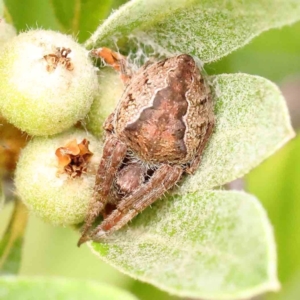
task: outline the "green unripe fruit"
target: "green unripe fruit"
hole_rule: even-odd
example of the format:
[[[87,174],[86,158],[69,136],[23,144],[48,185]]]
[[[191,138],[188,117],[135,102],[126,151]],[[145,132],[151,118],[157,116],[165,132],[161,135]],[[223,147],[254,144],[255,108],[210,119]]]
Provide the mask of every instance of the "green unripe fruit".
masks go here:
[[[77,224],[83,221],[91,198],[93,189],[95,182],[95,176],[101,156],[102,144],[89,134],[80,130],[76,130],[53,136],[49,138],[43,137],[34,137],[23,150],[21,156],[17,165],[15,181],[17,193],[21,199],[32,212],[46,221],[56,225],[68,225]],[[87,169],[78,176],[71,176],[66,172],[61,169],[58,156],[55,154],[58,148],[63,147],[75,139],[78,144],[85,138],[90,142],[88,148],[93,154],[90,158],[87,165]]]
[[[95,96],[98,91],[98,83],[95,69],[88,56],[88,52],[69,36],[57,32],[42,30],[33,30],[21,34],[12,39],[2,47],[0,59],[0,113],[10,122],[24,131],[32,135],[52,135],[69,128],[79,120],[83,119],[88,112]]]
[[[114,109],[116,106],[124,90],[124,84],[121,79],[119,73],[113,70],[105,69],[100,74],[99,79],[99,83],[101,87],[98,94],[95,99],[87,116],[86,121],[86,125],[87,129],[97,137],[101,137],[103,134],[103,124],[105,120]]]

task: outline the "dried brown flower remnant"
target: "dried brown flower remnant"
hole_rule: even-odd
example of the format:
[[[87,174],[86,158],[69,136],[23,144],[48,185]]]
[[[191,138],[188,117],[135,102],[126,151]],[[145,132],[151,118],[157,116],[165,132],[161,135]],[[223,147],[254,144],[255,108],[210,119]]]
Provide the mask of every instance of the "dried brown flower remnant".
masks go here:
[[[115,69],[116,71],[120,72],[121,79],[125,82],[123,83],[125,83],[129,81],[132,74],[131,73],[130,69],[127,65],[127,61],[125,57],[119,53],[115,52],[108,48],[104,47],[101,48],[90,50],[90,55],[94,57],[101,58],[105,64],[109,65]]]
[[[101,48],[90,50],[90,55],[102,58],[105,63],[111,66],[117,71],[122,71],[123,66],[124,68],[125,57],[122,55],[116,52],[115,52],[108,48],[104,47]]]
[[[88,145],[89,147],[89,142],[87,139],[83,139],[81,143],[77,143],[76,138],[68,143],[63,147],[58,148],[55,153],[58,159],[59,173],[67,173],[71,178],[80,177],[82,173],[86,173],[88,164],[93,153],[89,150]]]
[[[69,71],[71,71],[74,69],[74,65],[72,64],[71,59],[71,58],[67,56],[71,53],[71,49],[62,47],[57,47],[55,53],[45,55],[44,58],[46,60],[47,64],[47,71],[50,72],[54,71],[57,67],[59,64]]]

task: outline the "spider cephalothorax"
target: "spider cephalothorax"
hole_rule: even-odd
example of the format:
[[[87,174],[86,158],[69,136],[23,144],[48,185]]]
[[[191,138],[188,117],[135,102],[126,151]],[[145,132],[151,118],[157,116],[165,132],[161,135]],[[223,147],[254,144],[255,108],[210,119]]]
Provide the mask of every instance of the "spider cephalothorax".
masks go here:
[[[125,225],[140,212],[153,203],[178,182],[184,173],[193,174],[199,166],[203,150],[212,132],[214,124],[213,104],[209,88],[205,82],[193,58],[185,53],[155,63],[143,65],[132,77],[128,76],[129,72],[121,73],[126,84],[123,95],[114,111],[107,119],[104,126],[106,133],[104,148],[102,157],[96,178],[94,193],[87,215],[83,232],[79,244],[90,239],[98,241]],[[99,52],[93,51],[107,61],[112,61],[115,69],[122,70],[125,65],[124,57],[113,52],[106,48],[102,48]],[[103,214],[105,218],[95,229],[90,230],[94,221],[99,214]],[[111,208],[107,214],[107,207]]]

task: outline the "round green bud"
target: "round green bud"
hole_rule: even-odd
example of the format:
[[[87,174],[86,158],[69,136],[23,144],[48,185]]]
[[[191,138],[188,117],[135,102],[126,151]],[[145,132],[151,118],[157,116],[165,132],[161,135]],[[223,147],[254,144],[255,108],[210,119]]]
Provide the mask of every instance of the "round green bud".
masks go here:
[[[88,56],[88,52],[69,36],[57,32],[44,30],[33,30],[20,34],[12,39],[1,48],[0,65],[0,113],[10,122],[24,131],[32,135],[52,135],[69,128],[77,122],[85,117],[89,110],[94,98],[98,91],[98,82],[95,68]]]
[[[105,120],[114,109],[116,106],[124,90],[124,84],[121,79],[119,73],[113,70],[105,69],[100,74],[99,79],[99,83],[101,87],[93,103],[85,121],[87,129],[97,137],[101,137],[103,134],[103,124]]]
[[[1,18],[0,19],[0,47],[1,47],[8,41],[12,38],[16,36],[16,30],[12,25],[5,22],[5,19]]]
[[[95,182],[95,175],[101,158],[102,144],[91,135],[81,130],[75,130],[56,135],[48,138],[44,137],[34,137],[22,151],[17,167],[15,177],[15,182],[17,194],[31,211],[46,221],[56,225],[71,225],[80,223],[84,220]],[[85,139],[89,141],[88,150],[94,154],[85,158],[88,162],[81,170],[79,165],[69,165],[62,167],[60,157],[56,153],[65,153],[66,148],[58,150],[73,142],[80,144]],[[65,171],[71,169],[79,171],[76,173]]]

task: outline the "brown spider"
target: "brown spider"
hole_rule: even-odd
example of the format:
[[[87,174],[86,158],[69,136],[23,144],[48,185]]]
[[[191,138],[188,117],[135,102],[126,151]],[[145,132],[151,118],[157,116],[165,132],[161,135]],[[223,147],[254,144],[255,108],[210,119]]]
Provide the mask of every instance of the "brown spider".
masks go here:
[[[114,111],[107,119],[104,125],[106,134],[103,152],[96,178],[93,196],[90,203],[79,245],[88,240],[99,241],[126,224],[147,207],[153,203],[178,182],[184,173],[193,174],[199,166],[201,159],[201,155],[212,133],[214,122],[213,105],[210,91],[201,74],[193,58],[185,53],[155,63],[143,65],[132,77],[124,69],[126,62],[124,57],[106,48],[92,51],[93,55],[99,56],[121,73],[122,78],[126,82],[126,86],[117,106]],[[91,226],[100,213],[105,218],[96,228],[91,230]]]

